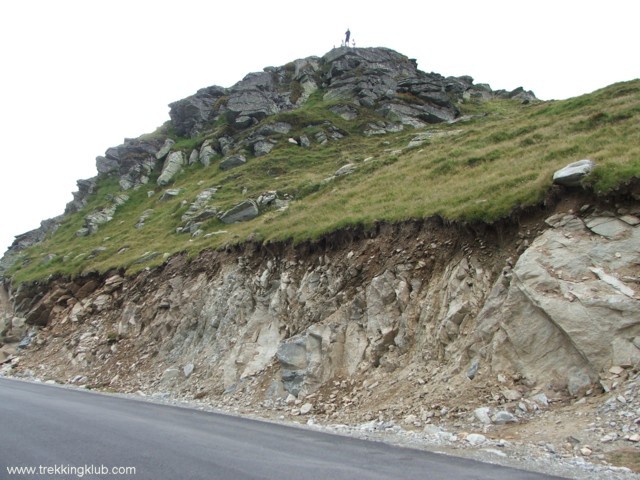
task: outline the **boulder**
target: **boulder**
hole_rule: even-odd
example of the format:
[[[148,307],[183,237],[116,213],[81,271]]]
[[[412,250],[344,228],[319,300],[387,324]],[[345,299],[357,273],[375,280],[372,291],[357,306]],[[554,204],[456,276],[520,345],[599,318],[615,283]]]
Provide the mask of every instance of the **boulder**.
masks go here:
[[[102,174],[106,174],[118,170],[119,164],[117,160],[113,158],[109,158],[101,156],[97,156],[96,159],[96,166],[98,173]]]
[[[592,160],[584,159],[570,164],[559,170],[554,173],[553,178],[554,183],[561,185],[573,187],[580,186],[582,179],[587,175],[595,168],[595,164]]]
[[[258,157],[266,155],[274,148],[275,144],[268,140],[260,140],[253,145],[254,155]]]
[[[223,214],[220,218],[221,221],[226,224],[230,224],[250,220],[258,216],[259,212],[257,205],[253,200],[245,200]]]
[[[185,155],[181,150],[176,152],[171,152],[167,157],[164,163],[161,174],[158,178],[157,183],[160,186],[165,186],[170,183],[175,176],[181,169],[185,163]]]
[[[273,115],[279,112],[279,108],[272,99],[267,96],[264,92],[256,90],[240,90],[229,95],[227,106],[229,114],[233,119],[244,116],[261,120],[270,115]]]
[[[161,160],[166,157],[166,156],[170,151],[175,142],[174,140],[167,138],[161,148],[156,152],[155,157],[156,159]]]
[[[206,140],[203,144],[200,150],[199,155],[199,160],[202,165],[206,167],[210,165],[212,158],[217,154],[212,145],[210,140]]]
[[[212,86],[199,90],[196,94],[181,100],[174,102],[169,105],[170,109],[169,113],[172,125],[177,134],[184,137],[194,137],[204,130],[207,124],[211,123],[221,111],[223,97],[227,94],[227,89],[217,86]]]
[[[234,155],[227,157],[220,162],[219,167],[222,170],[227,170],[238,167],[245,164],[247,160],[244,155],[238,154],[239,155]]]

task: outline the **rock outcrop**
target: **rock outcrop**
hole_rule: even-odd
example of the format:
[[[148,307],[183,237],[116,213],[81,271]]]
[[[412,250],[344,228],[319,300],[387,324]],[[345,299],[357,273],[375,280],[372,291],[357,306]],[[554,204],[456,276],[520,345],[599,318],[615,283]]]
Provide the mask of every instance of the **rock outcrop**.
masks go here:
[[[640,303],[636,279],[640,278],[640,220],[633,222],[639,209],[616,215],[585,208],[583,216],[559,213],[540,225],[540,233],[522,244],[513,231],[510,248],[502,235],[500,250],[489,246],[497,241],[493,234],[479,236],[435,221],[384,229],[371,238],[361,234],[345,242],[332,240],[333,247],[311,247],[306,251],[283,245],[264,248],[246,246],[242,252],[207,252],[191,263],[178,255],[165,267],[126,279],[119,275],[22,287],[11,294],[16,313],[32,325],[47,325],[47,334],[39,332],[29,353],[33,361],[46,357],[52,375],[82,375],[135,388],[174,388],[230,394],[258,382],[268,387],[262,398],[306,397],[344,378],[369,379],[374,371],[381,378],[401,378],[419,370],[429,383],[427,372],[441,372],[438,377],[475,382],[497,375],[520,376],[528,387],[578,396],[597,387],[612,366],[631,367],[640,363]],[[622,223],[615,235],[598,233],[599,218]],[[136,358],[148,358],[145,364],[147,382],[143,385],[131,366]],[[198,382],[180,372],[187,364],[194,365]],[[204,190],[196,214],[216,191]],[[525,248],[517,262],[502,255]],[[169,378],[162,374],[169,366],[179,372]],[[238,208],[239,215],[257,206],[252,203]],[[518,399],[523,393],[514,391],[505,394]],[[115,351],[109,338],[117,338]]]

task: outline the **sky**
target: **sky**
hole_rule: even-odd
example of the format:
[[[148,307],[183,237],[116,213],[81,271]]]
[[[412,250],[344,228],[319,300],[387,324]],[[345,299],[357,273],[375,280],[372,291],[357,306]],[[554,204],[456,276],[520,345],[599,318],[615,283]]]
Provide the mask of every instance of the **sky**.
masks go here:
[[[170,118],[168,104],[211,84],[229,87],[250,73],[308,56],[322,56],[340,43],[348,27],[357,47],[388,47],[417,60],[419,70],[450,76],[469,75],[495,89],[512,90],[521,86],[545,100],[575,97],[615,83],[640,77],[637,28],[640,4],[637,0],[519,2],[511,0],[401,1],[323,0],[319,2],[234,0],[23,0],[0,2],[0,254],[12,243],[14,236],[38,227],[41,220],[61,214],[77,189],[76,180],[96,176],[95,157],[128,138],[151,132]]]

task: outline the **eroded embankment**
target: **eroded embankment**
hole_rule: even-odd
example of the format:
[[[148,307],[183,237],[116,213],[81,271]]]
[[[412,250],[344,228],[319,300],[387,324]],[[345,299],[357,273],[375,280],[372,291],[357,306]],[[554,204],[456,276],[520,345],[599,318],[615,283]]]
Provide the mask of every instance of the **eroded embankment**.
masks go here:
[[[177,255],[161,267],[126,278],[116,273],[21,286],[10,292],[14,310],[9,321],[24,336],[18,360],[6,361],[5,371],[120,391],[169,392],[187,398],[207,398],[213,403],[274,408],[293,414],[312,412],[320,419],[412,418],[421,423],[435,416],[461,416],[480,404],[501,403],[516,416],[525,416],[515,402],[545,392],[549,397],[578,396],[607,389],[605,373],[613,366],[636,369],[640,358],[640,304],[637,291],[640,274],[640,207],[635,199],[588,205],[584,198],[567,197],[546,208],[528,212],[517,220],[489,226],[448,224],[436,219],[378,226],[370,231],[345,230],[308,244],[243,245],[231,250],[205,252],[191,260]]]

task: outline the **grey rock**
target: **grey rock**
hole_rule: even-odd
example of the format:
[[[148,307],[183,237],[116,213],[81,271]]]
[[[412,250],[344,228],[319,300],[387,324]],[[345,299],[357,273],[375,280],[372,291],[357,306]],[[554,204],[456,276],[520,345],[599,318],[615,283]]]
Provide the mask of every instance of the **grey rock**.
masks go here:
[[[492,421],[490,415],[490,408],[488,407],[479,407],[481,408],[476,408],[474,411],[474,416],[482,423],[486,425],[488,425],[492,424]]]
[[[189,378],[193,372],[195,367],[193,363],[187,363],[183,368],[183,373],[186,378]]]
[[[299,143],[301,147],[307,148],[310,147],[311,144],[309,138],[305,135],[301,135],[299,139]]]
[[[329,108],[329,110],[335,114],[348,121],[356,119],[358,116],[358,112],[356,108],[352,106],[348,105],[337,105]]]
[[[258,216],[259,212],[257,205],[253,200],[246,200],[224,213],[220,218],[221,221],[226,224],[230,224],[250,220]]]
[[[479,445],[485,443],[487,439],[486,439],[485,435],[472,433],[468,435],[467,434],[466,441],[472,445]]]
[[[630,231],[629,224],[614,217],[599,217],[590,217],[586,222],[586,226],[593,232],[604,237],[611,238],[611,239],[623,236]]]
[[[198,151],[197,149],[193,149],[190,154],[189,156],[188,163],[190,165],[192,165],[198,162],[199,156]]]
[[[266,140],[261,140],[257,142],[253,145],[254,156],[258,157],[266,155],[274,148],[275,144],[270,141]]]
[[[356,164],[348,163],[336,171],[334,175],[339,176],[348,175],[354,172],[357,168]]]
[[[175,143],[175,141],[171,139],[166,139],[164,143],[160,149],[155,155],[155,158],[159,160],[164,159],[166,156],[170,151],[172,147]]]
[[[273,122],[275,123],[268,124],[261,127],[257,130],[258,135],[268,136],[276,134],[286,135],[291,131],[292,125],[286,122]]]
[[[167,201],[172,199],[175,198],[181,194],[182,190],[183,189],[177,188],[173,189],[168,189],[164,191],[160,197],[161,202],[162,201]]]
[[[595,168],[595,164],[592,160],[584,159],[570,164],[554,173],[553,178],[554,183],[571,187],[580,186],[581,180]]]
[[[180,151],[176,152],[172,152],[166,157],[162,171],[156,183],[160,186],[165,186],[172,181],[176,174],[181,170],[185,163],[185,157],[183,152]]]
[[[217,155],[216,151],[212,148],[211,141],[207,140],[202,146],[199,155],[199,159],[200,163],[206,167],[210,166],[211,159]]]
[[[222,112],[223,102],[220,102],[227,93],[227,89],[216,86],[211,86],[200,90],[194,95],[170,104],[170,115],[172,124],[177,134],[183,137],[195,137]]]
[[[180,371],[179,369],[174,367],[170,367],[165,370],[162,375],[161,379],[161,383],[165,384],[170,383],[171,383],[177,379],[180,375]]]
[[[471,364],[467,370],[466,375],[470,380],[474,379],[478,371],[479,367],[479,361],[476,357],[471,363]]]
[[[244,116],[261,120],[270,115],[273,115],[279,112],[279,108],[272,99],[267,96],[264,92],[257,90],[240,90],[230,94],[228,98],[227,108],[229,113],[234,119]]]
[[[501,424],[512,423],[517,423],[519,419],[512,414],[506,411],[499,411],[493,415],[492,419],[493,423],[501,425]]]
[[[110,173],[119,170],[119,163],[117,159],[100,156],[96,157],[96,168],[99,173],[104,174]]]
[[[233,155],[228,157],[224,159],[220,162],[219,167],[222,170],[227,170],[241,166],[245,164],[247,160],[244,155],[237,154],[239,155]]]

